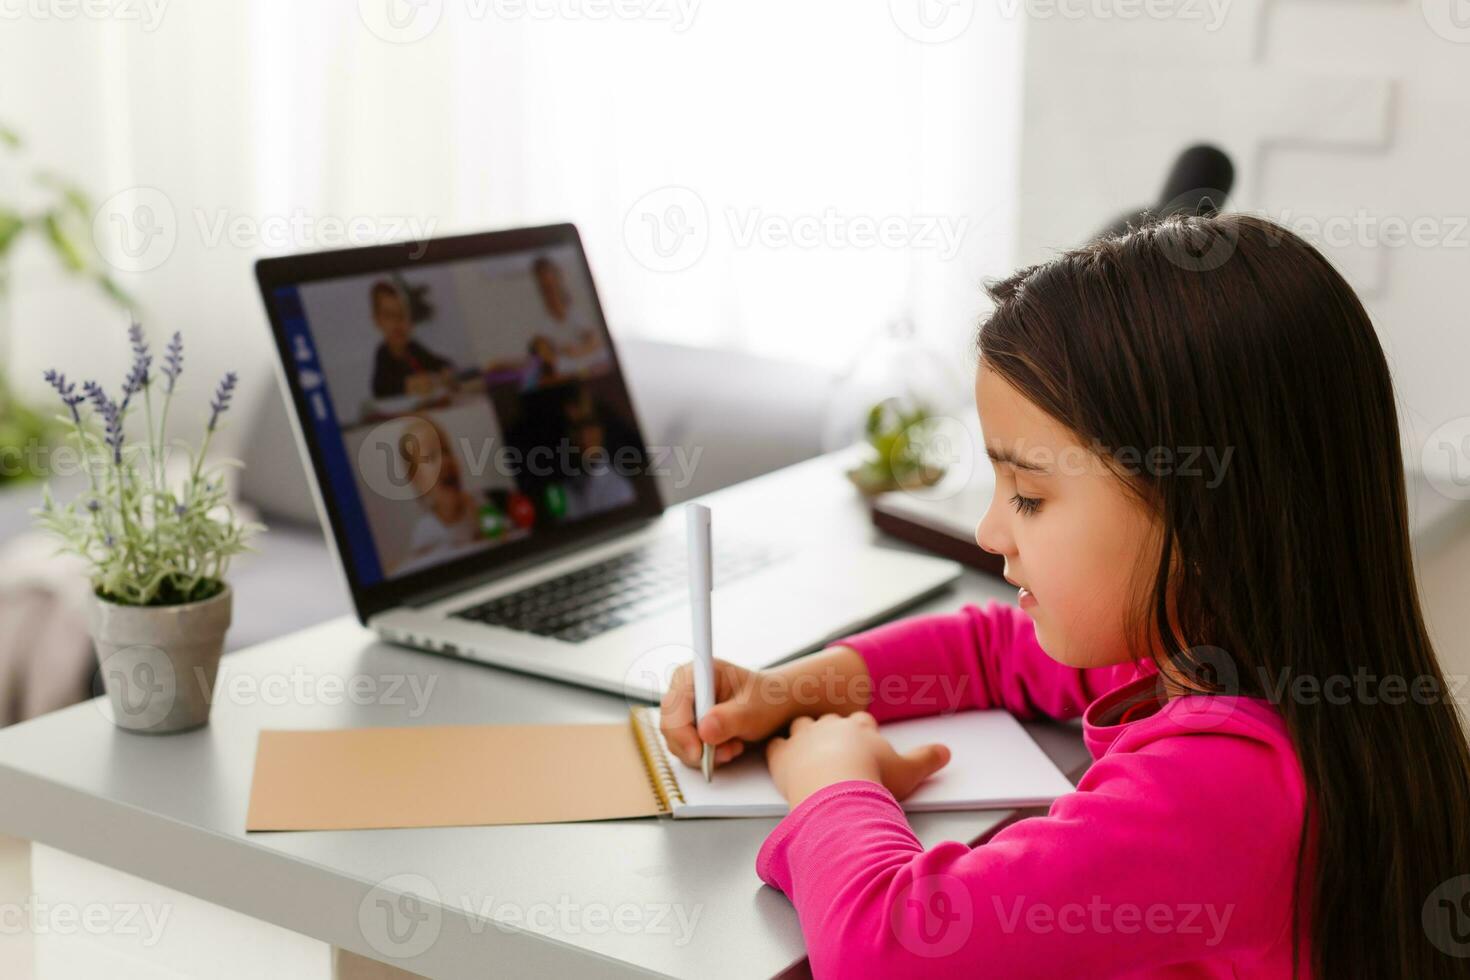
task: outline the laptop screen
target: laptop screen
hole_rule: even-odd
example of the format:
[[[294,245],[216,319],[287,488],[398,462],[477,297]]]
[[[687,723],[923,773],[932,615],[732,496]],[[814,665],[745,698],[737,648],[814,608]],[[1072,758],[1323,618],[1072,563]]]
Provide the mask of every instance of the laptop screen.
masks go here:
[[[289,276],[291,258],[261,262],[261,281],[317,476],[355,585],[365,589],[451,566],[484,567],[500,556],[522,555],[615,518],[659,511],[656,491],[646,483],[645,450],[579,242],[568,225],[530,247],[505,248],[514,232],[445,240],[457,248],[426,248],[420,257],[383,266],[394,252],[382,248],[334,253],[342,262],[303,255],[302,277]]]

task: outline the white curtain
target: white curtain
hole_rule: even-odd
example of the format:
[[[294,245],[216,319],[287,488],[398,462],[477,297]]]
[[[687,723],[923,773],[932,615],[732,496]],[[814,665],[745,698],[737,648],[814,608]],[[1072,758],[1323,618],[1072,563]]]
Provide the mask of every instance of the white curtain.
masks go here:
[[[200,388],[229,367],[268,378],[266,330],[248,265],[259,254],[570,219],[581,227],[614,332],[747,350],[840,368],[893,319],[910,318],[928,343],[958,356],[981,309],[980,280],[1006,271],[1012,254],[1019,113],[1020,24],[970,0],[893,0],[850,5],[833,0],[376,0],[321,5],[262,0],[237,5],[177,2],[158,6],[116,4],[102,20],[30,16],[6,21],[0,72],[0,116],[30,137],[32,157],[78,178],[103,205],[95,227],[158,337],[182,328]],[[25,388],[53,361],[77,375],[119,373],[125,350],[119,316],[53,271],[38,248],[17,257],[11,361]]]

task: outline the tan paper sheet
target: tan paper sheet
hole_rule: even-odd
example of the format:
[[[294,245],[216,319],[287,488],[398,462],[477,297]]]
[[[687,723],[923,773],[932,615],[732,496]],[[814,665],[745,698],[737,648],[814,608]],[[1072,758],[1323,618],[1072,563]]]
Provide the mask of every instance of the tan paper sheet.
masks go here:
[[[567,822],[657,815],[658,804],[629,723],[611,724],[439,726],[308,731],[261,731],[246,826],[248,831],[394,828]]]

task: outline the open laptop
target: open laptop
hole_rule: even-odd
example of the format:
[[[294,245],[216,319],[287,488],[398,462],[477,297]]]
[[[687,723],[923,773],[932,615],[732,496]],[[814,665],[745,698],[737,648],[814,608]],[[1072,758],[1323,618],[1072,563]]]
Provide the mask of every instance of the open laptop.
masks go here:
[[[674,667],[691,657],[683,521],[668,518],[577,231],[567,224],[266,259],[255,268],[276,343],[280,377],[323,524],[361,622],[391,641],[648,700],[659,700]],[[948,586],[960,573],[954,562],[851,542],[809,547],[727,534],[715,509],[714,606],[716,656],[757,669],[809,651]]]

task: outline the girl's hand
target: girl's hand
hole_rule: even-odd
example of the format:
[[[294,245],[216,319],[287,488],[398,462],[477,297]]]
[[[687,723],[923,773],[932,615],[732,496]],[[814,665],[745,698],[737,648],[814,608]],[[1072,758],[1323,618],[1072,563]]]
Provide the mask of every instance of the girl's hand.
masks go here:
[[[693,667],[688,662],[675,670],[661,705],[660,728],[671,750],[685,763],[696,768],[700,766],[704,742],[716,745],[714,760],[718,766],[742,753],[746,741],[759,741],[784,727],[796,713],[796,707],[780,679],[765,671],[755,671],[715,658],[715,706],[700,721],[696,731],[694,719]]]
[[[865,779],[882,784],[900,801],[910,795],[924,780],[948,763],[951,754],[946,746],[934,742],[901,756],[879,732],[875,718],[864,710],[847,715],[825,714],[819,718],[797,717],[791,724],[789,737],[775,737],[767,744],[766,757],[771,776],[792,809],[808,796],[827,785],[850,779]]]

